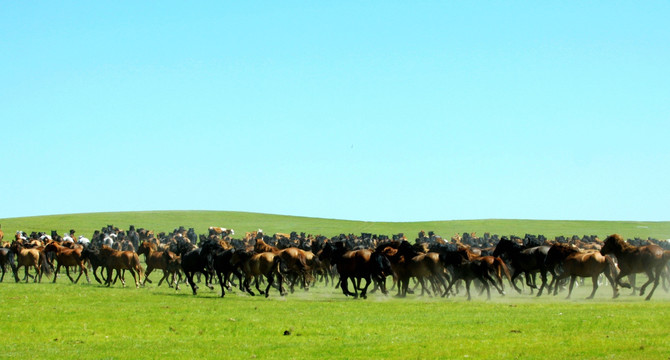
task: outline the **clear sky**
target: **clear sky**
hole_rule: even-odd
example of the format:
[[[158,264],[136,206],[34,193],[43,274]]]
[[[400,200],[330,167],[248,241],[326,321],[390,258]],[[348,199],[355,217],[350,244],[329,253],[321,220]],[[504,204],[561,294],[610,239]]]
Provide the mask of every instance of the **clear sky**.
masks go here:
[[[495,218],[670,221],[670,3],[666,1],[490,1],[330,1],[150,2],[122,1],[54,2],[4,1],[0,3],[0,115],[3,146],[0,151],[0,218],[86,212],[153,210],[228,210],[371,221],[408,221]]]

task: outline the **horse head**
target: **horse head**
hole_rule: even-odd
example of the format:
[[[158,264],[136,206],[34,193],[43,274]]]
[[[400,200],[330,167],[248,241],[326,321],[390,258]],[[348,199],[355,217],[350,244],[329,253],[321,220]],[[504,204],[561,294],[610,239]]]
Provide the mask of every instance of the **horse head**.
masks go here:
[[[631,246],[626,244],[622,236],[618,234],[612,234],[606,238],[600,252],[603,255],[613,253],[615,254],[620,253],[626,248]]]

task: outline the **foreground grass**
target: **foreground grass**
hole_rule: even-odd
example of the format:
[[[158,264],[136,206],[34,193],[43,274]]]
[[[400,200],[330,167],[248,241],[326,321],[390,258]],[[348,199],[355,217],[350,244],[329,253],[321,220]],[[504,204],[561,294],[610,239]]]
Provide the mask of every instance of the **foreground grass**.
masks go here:
[[[188,288],[177,292],[164,286],[158,289],[152,284],[144,288],[103,287],[97,284],[72,284],[60,277],[58,283],[18,284],[7,282],[0,284],[1,333],[5,335],[0,358],[29,358],[127,359],[168,357],[179,358],[396,358],[524,358],[563,358],[667,359],[670,349],[667,339],[667,320],[670,316],[670,295],[659,288],[652,301],[626,295],[612,301],[610,287],[602,287],[593,301],[562,299],[566,295],[536,298],[527,294],[521,295],[495,296],[490,302],[480,297],[468,303],[462,296],[448,299],[412,296],[402,299],[373,294],[366,301],[345,298],[340,291],[321,284],[307,292],[300,291],[282,298],[274,291],[269,298],[252,297],[235,290],[221,300],[217,292],[204,288],[194,297]],[[588,295],[590,287],[584,286],[573,292],[573,299],[583,299]]]

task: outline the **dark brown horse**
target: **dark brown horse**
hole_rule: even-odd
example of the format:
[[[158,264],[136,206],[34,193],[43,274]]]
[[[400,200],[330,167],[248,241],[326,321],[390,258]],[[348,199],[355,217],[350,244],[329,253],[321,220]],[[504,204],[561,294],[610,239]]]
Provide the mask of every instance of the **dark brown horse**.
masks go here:
[[[593,289],[590,295],[586,299],[592,299],[598,288],[598,281],[599,275],[603,273],[611,283],[613,288],[613,298],[618,297],[618,290],[616,282],[613,279],[617,272],[617,267],[612,258],[608,255],[603,255],[594,250],[584,251],[572,246],[557,243],[552,246],[547,254],[546,263],[557,265],[562,265],[563,272],[557,276],[556,281],[570,277],[569,293],[566,298],[569,299],[571,295],[575,281],[577,277],[591,277]],[[554,286],[554,295],[556,295],[558,290],[558,286]]]
[[[670,259],[670,253],[666,252],[659,245],[647,245],[637,247],[629,244],[618,234],[614,234],[607,237],[600,252],[603,255],[612,254],[616,256],[620,272],[616,278],[616,284],[629,289],[631,284],[621,283],[621,278],[630,274],[645,272],[649,280],[640,288],[640,296],[644,295],[647,286],[653,282],[654,285],[645,300],[650,300],[659,283],[661,275],[667,263]]]
[[[105,262],[107,272],[106,285],[110,287],[112,280],[112,271],[116,269],[116,276],[121,279],[122,284],[125,288],[125,280],[122,271],[125,270],[129,270],[134,279],[136,287],[139,287],[139,281],[142,276],[142,269],[139,258],[136,253],[129,251],[121,251],[115,250],[108,246],[103,245],[100,250],[100,256]],[[137,277],[134,273],[137,272]]]
[[[77,283],[83,273],[86,277],[88,284],[90,280],[86,266],[84,264],[84,259],[82,256],[82,248],[70,248],[62,246],[54,241],[46,245],[44,249],[44,254],[53,253],[58,263],[54,273],[54,277],[53,282],[56,282],[61,265],[65,267],[67,276],[73,283]],[[79,267],[79,275],[76,280],[72,278],[69,272],[69,267],[74,266]]]
[[[426,281],[430,282],[434,293],[440,292],[442,287],[446,289],[447,285],[445,281],[445,270],[439,260],[439,254],[434,252],[423,253],[419,251],[408,242],[404,241],[400,242],[395,241],[378,245],[377,250],[385,254],[391,262],[392,268],[398,279],[398,292],[397,296],[404,297],[409,291],[409,281],[411,277],[416,278],[422,287],[421,296],[425,293],[431,294],[426,287]],[[397,249],[397,251],[390,250]]]
[[[394,274],[389,259],[381,252],[368,249],[353,250],[349,250],[344,242],[336,242],[334,246],[331,242],[326,243],[320,256],[320,261],[329,261],[336,267],[340,277],[340,285],[344,295],[358,297],[358,290],[361,290],[360,298],[366,298],[369,285],[373,281],[379,285],[383,293],[387,294],[385,281],[387,276]],[[350,278],[354,287],[354,293],[350,292],[348,288],[348,281]],[[366,283],[363,288],[360,288],[360,281],[364,279]]]

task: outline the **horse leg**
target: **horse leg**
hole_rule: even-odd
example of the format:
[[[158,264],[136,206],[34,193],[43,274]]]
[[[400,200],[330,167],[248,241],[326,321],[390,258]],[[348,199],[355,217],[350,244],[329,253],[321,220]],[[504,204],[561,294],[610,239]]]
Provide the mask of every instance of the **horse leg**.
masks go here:
[[[184,272],[187,279],[187,283],[191,286],[193,293],[193,295],[197,295],[197,291],[198,287],[195,283],[193,279],[194,273],[190,271],[186,271],[186,269]]]
[[[58,275],[61,265],[60,262],[57,266],[55,271],[54,272],[53,277],[53,281],[51,282],[55,283],[57,279]],[[66,269],[67,271],[67,266]]]
[[[344,295],[347,296],[354,295],[348,290],[348,286],[347,281],[348,277],[344,276],[341,274],[340,273],[339,282],[339,283]]]
[[[592,277],[592,293],[585,299],[593,299],[597,289],[598,289],[599,285],[598,284],[598,279],[600,274],[594,274]]]
[[[647,282],[644,283],[640,289],[640,296],[644,295],[645,291],[647,286],[653,282],[654,282],[655,278],[653,269],[650,269],[646,271],[646,274],[648,278]]]
[[[361,292],[361,298],[366,299],[367,299],[367,290],[371,282],[371,279],[369,275],[365,277],[366,284],[365,285]]]
[[[570,299],[572,290],[573,290],[573,287],[576,281],[576,277],[575,275],[571,275],[570,277],[569,292],[567,297],[566,298],[566,299]]]
[[[251,275],[247,275],[245,278],[244,283],[244,287],[247,292],[248,293],[252,296],[256,296],[250,288]]]
[[[511,278],[511,283],[515,290],[520,294],[522,293],[522,290],[517,286],[515,281],[517,277],[522,273],[516,269],[515,269],[513,274]]]
[[[655,290],[659,284],[661,272],[663,271],[663,268],[661,267],[657,267],[655,272],[653,282],[654,280],[654,284],[648,295],[645,299],[646,301],[650,300]]]
[[[465,279],[466,284],[467,300],[470,301],[471,299],[471,295],[470,290],[471,280],[469,279]]]
[[[255,286],[260,295],[262,295],[266,294],[267,290],[265,292],[260,289],[260,284],[259,277],[261,276],[254,276]]]
[[[222,299],[225,295],[225,283],[222,278],[222,272],[218,271],[216,273],[220,284],[222,293],[221,294]]]
[[[274,277],[273,277],[272,273],[270,273],[266,275],[266,277],[268,284],[265,290],[265,296],[266,298],[269,297],[269,290],[272,285],[274,281]]]
[[[69,268],[70,268],[69,266],[65,266],[66,270],[66,274],[70,280],[74,283],[76,283],[76,281],[74,281],[69,272]],[[77,280],[77,282],[79,278],[78,276]],[[80,271],[80,275],[81,277],[81,273]]]
[[[543,270],[539,273],[541,274],[541,279],[542,283],[541,286],[538,291],[537,297],[541,296],[542,293],[544,288],[545,288],[547,281],[547,275],[545,270]]]
[[[150,273],[152,272],[154,268],[152,265],[148,265],[145,273],[144,282],[142,283],[143,287],[147,282],[152,283],[152,282],[149,278]],[[160,280],[159,284],[156,286],[160,286],[160,282],[162,282],[162,280],[165,279],[165,271],[164,274],[163,279]]]

